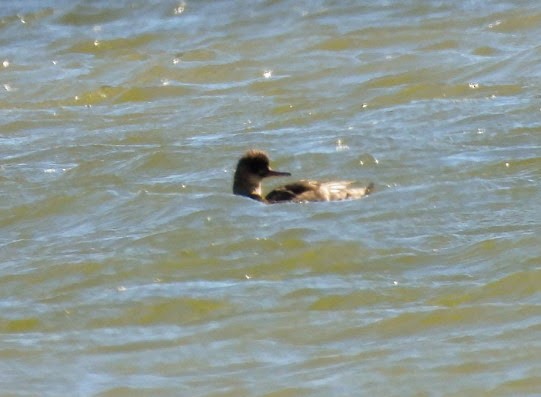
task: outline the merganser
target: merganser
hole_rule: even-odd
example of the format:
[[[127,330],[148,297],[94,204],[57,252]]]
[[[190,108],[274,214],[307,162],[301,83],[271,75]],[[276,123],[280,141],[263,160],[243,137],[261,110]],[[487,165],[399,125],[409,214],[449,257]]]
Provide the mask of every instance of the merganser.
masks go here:
[[[353,182],[345,181],[323,182],[303,180],[285,185],[277,188],[273,190],[264,197],[262,195],[261,182],[265,177],[280,176],[290,176],[290,172],[284,172],[272,170],[269,165],[270,161],[265,152],[253,149],[246,152],[238,161],[234,177],[233,188],[233,194],[243,196],[268,204],[286,202],[331,201],[354,199],[359,199],[371,193],[375,185],[371,183],[364,187],[349,187]]]

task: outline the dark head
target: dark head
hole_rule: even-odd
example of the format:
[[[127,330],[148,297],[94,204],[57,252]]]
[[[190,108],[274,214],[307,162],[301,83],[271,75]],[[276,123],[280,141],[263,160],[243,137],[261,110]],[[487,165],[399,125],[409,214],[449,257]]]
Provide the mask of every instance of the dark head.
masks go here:
[[[238,162],[236,172],[237,173],[240,171],[245,174],[250,174],[258,177],[261,179],[272,176],[290,176],[291,174],[287,172],[283,172],[275,171],[270,168],[268,156],[263,151],[255,150],[249,150]]]
[[[238,161],[234,178],[233,193],[236,194],[262,200],[261,195],[261,180],[267,177],[276,176],[290,176],[291,174],[287,172],[281,172],[272,170],[269,165],[269,158],[264,152],[257,150],[250,150]]]

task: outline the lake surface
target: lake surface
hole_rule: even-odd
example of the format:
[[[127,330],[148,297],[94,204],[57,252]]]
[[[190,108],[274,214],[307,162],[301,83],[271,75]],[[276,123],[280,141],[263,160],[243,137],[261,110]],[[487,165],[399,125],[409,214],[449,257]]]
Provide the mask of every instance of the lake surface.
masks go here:
[[[0,386],[2,396],[402,396],[538,396],[541,392],[541,9],[539,1],[456,1],[420,0],[363,2],[353,1],[49,1],[25,0],[0,4]],[[375,182],[377,191],[362,200],[332,203],[266,205],[231,194],[232,175],[238,158],[250,147],[266,150],[275,169],[292,172],[292,178],[269,180],[263,189],[297,178]]]

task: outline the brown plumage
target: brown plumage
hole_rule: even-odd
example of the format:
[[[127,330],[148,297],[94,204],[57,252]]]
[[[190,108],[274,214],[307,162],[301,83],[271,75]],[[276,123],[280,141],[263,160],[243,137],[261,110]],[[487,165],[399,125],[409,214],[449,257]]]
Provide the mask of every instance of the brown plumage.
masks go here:
[[[349,187],[353,183],[346,181],[324,182],[302,180],[279,187],[273,190],[263,198],[261,187],[261,182],[264,178],[274,176],[290,176],[290,173],[277,171],[272,170],[269,165],[269,158],[264,152],[257,150],[249,150],[238,162],[234,177],[233,188],[233,193],[266,203],[293,202],[320,201],[331,201],[353,199],[358,199],[367,195],[373,191],[374,184],[372,183],[365,187]]]

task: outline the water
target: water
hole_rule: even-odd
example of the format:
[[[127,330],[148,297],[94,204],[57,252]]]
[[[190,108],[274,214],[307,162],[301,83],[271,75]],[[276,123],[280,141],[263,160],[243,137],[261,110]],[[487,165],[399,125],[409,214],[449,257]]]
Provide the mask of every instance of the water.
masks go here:
[[[537,1],[381,2],[285,1],[87,2],[27,0],[0,5],[0,195],[0,387],[4,396],[335,396],[358,395],[405,396],[480,396],[537,395],[541,392],[541,249],[539,244],[541,201],[540,5]],[[274,167],[302,178],[374,181],[378,191],[361,201],[267,206],[231,194],[232,173],[239,155],[252,146],[268,151]]]

